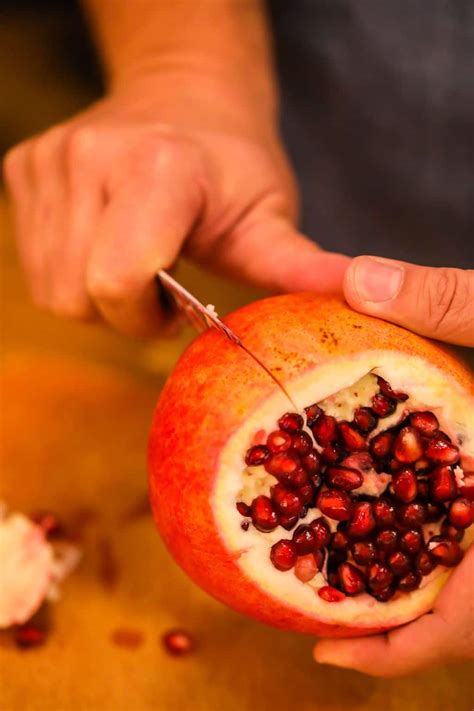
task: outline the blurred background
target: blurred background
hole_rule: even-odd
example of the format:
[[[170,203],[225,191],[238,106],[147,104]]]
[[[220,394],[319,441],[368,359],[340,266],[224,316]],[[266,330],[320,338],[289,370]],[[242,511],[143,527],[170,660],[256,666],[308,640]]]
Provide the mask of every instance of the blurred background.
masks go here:
[[[219,605],[191,584],[171,561],[156,533],[146,505],[146,438],[153,407],[162,384],[192,334],[186,330],[175,339],[152,344],[132,341],[100,328],[63,321],[32,308],[17,264],[6,197],[0,192],[1,401],[1,464],[0,497],[13,509],[29,513],[38,509],[54,510],[67,527],[81,520],[82,564],[64,585],[62,598],[52,611],[51,633],[43,647],[23,652],[17,649],[8,635],[0,635],[0,706],[3,711],[175,711],[186,708],[195,711],[246,711],[251,709],[349,711],[471,710],[470,664],[438,670],[399,680],[380,680],[349,672],[314,665],[310,656],[313,640],[263,627]],[[77,3],[67,0],[47,1],[3,0],[0,11],[0,152],[76,112],[102,94],[100,69]],[[214,302],[222,313],[256,297],[256,293],[207,276],[204,280],[193,266],[183,265],[181,275],[205,302]],[[187,628],[197,641],[196,652],[179,661],[168,656],[160,646],[161,633],[174,626]],[[117,629],[131,632],[135,645],[118,645]]]

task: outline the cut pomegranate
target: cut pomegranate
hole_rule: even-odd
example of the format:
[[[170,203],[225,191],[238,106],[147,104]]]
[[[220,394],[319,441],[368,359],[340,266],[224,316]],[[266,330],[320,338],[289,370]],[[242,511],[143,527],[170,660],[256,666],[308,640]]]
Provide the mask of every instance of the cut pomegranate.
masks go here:
[[[281,539],[272,546],[270,554],[270,559],[275,568],[281,571],[288,571],[295,565],[297,557],[297,550],[294,542],[286,539]]]
[[[421,580],[421,576],[414,572],[410,572],[398,581],[398,589],[406,593],[411,592],[415,590],[419,587]]]
[[[392,586],[388,586],[379,590],[378,588],[372,592],[373,597],[380,602],[386,602],[392,598],[395,592],[395,588]]]
[[[304,422],[303,417],[296,413],[286,413],[278,420],[278,424],[281,430],[283,430],[292,434],[298,432],[303,428]]]
[[[368,541],[358,541],[353,543],[351,548],[352,556],[355,562],[360,565],[365,566],[370,564],[375,561],[376,557],[376,550],[375,546],[372,542]]]
[[[273,530],[278,524],[278,518],[271,501],[267,496],[261,495],[254,499],[251,506],[251,514],[253,525],[259,530],[263,532]]]
[[[444,439],[440,438],[439,434],[428,442],[425,452],[427,458],[437,463],[452,465],[458,462],[459,458],[459,448]]]
[[[324,600],[328,602],[340,602],[344,600],[346,595],[334,587],[327,585],[329,586],[324,586],[318,589],[318,595]]]
[[[390,569],[395,575],[399,577],[407,575],[411,571],[412,567],[412,562],[408,555],[401,551],[392,551],[389,555],[387,559],[387,563]]]
[[[367,442],[363,436],[347,422],[341,422],[339,425],[339,431],[346,449],[352,452],[362,451],[367,449]]]
[[[350,518],[352,510],[352,502],[348,495],[344,491],[330,490],[329,489],[320,492],[317,499],[317,505],[321,512],[330,518],[340,521],[344,521]]]
[[[474,522],[474,506],[471,501],[463,497],[457,497],[452,503],[449,510],[449,520],[452,525],[457,528],[464,529],[468,528]]]
[[[435,468],[431,474],[429,484],[430,494],[433,499],[440,502],[452,500],[456,496],[457,490],[457,486],[455,477],[452,468],[447,465],[440,465]]]
[[[439,564],[449,567],[454,567],[460,562],[463,556],[463,552],[458,543],[455,541],[447,539],[443,540],[441,536],[436,536],[431,538],[428,544],[428,549],[432,558]]]
[[[401,429],[394,442],[393,449],[394,454],[397,460],[406,464],[414,463],[423,456],[423,441],[421,435],[415,428],[407,426]]]
[[[265,470],[277,478],[280,483],[292,485],[294,477],[295,477],[301,468],[301,462],[297,454],[293,452],[287,451],[273,454],[270,457],[264,464]]]
[[[387,566],[379,562],[374,562],[368,569],[368,583],[371,589],[375,591],[384,589],[390,586],[393,580],[393,574]]]
[[[395,411],[396,407],[396,401],[379,393],[374,395],[372,399],[371,404],[372,409],[379,418],[384,418],[390,415]]]
[[[338,573],[341,586],[346,594],[351,596],[359,594],[365,590],[365,582],[364,577],[360,570],[348,562],[344,562],[339,566]]]
[[[413,501],[416,498],[418,490],[417,478],[413,470],[407,467],[406,467],[393,474],[392,481],[393,492],[397,498],[406,503]]]
[[[313,427],[311,428],[314,436],[317,442],[320,446],[325,447],[338,438],[338,430],[335,417],[325,415],[321,415],[317,420]]]
[[[347,467],[337,466],[329,466],[326,471],[326,480],[329,486],[346,491],[350,491],[359,488],[363,482],[363,475],[358,471]]]
[[[377,427],[378,419],[374,412],[370,408],[366,407],[360,407],[355,410],[354,415],[354,424],[363,434],[367,434]]]
[[[293,441],[292,436],[288,433],[281,430],[277,430],[270,433],[267,439],[267,446],[271,453],[283,452],[289,449],[293,445]]]
[[[247,450],[245,459],[245,463],[249,466],[257,466],[262,464],[270,457],[270,452],[268,448],[264,445],[256,445]]]
[[[436,565],[433,559],[427,550],[422,550],[417,556],[415,560],[415,568],[418,574],[425,576],[429,575],[434,569]]]
[[[370,442],[369,448],[372,455],[378,458],[383,458],[387,457],[390,453],[392,449],[395,438],[394,433],[387,431],[379,434],[374,437]]]
[[[275,507],[278,512],[279,513],[287,515],[299,515],[303,504],[297,493],[285,487],[281,484],[276,484],[271,491],[271,497]],[[262,497],[258,497],[260,500]]]
[[[347,533],[350,538],[357,539],[366,537],[368,535],[374,530],[376,523],[373,515],[371,503],[362,501],[354,504],[351,517],[347,527]]]
[[[430,437],[434,435],[439,428],[439,422],[435,415],[432,412],[424,411],[422,412],[415,412],[410,415],[410,424],[417,429],[420,433],[426,437]]]

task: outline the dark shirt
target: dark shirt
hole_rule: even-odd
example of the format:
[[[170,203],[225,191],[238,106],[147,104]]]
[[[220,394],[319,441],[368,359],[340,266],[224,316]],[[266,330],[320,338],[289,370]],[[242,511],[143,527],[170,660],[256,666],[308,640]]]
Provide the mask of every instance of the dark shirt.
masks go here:
[[[302,226],[305,232],[326,248],[352,254],[370,253],[439,266],[474,266],[474,0],[269,0],[282,93],[282,130],[300,182],[302,197]]]

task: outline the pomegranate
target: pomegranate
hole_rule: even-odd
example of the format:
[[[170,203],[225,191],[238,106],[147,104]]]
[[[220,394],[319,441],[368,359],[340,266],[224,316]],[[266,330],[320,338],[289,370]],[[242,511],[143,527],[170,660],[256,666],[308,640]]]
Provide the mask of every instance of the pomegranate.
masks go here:
[[[248,354],[213,331],[200,335],[185,353],[164,388],[155,413],[149,445],[150,496],[157,525],[172,554],[197,583],[220,600],[242,612],[282,628],[324,635],[354,636],[385,630],[408,622],[430,610],[439,591],[473,537],[471,494],[474,471],[474,408],[472,378],[466,367],[443,348],[396,326],[353,312],[337,300],[301,294],[266,299],[248,306],[227,317],[226,322],[284,386],[294,405]]]

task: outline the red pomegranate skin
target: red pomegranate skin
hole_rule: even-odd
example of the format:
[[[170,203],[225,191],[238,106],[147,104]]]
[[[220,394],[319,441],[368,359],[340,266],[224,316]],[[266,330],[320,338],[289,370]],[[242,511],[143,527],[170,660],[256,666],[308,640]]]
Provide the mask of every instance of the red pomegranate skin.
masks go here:
[[[148,452],[150,499],[157,527],[169,550],[179,564],[196,583],[213,596],[236,610],[276,627],[315,635],[348,637],[378,632],[388,627],[360,627],[325,623],[271,596],[245,575],[238,565],[235,554],[229,552],[217,528],[211,504],[221,451],[245,419],[275,391],[275,383],[245,352],[228,341],[216,331],[209,330],[197,338],[183,354],[163,389],[153,417]],[[284,384],[337,357],[366,352],[370,347],[425,358],[459,383],[465,390],[472,389],[471,377],[467,368],[445,349],[400,327],[354,312],[337,298],[323,298],[308,292],[272,297],[255,302],[232,313],[223,320]],[[284,412],[274,414],[276,420]]]

